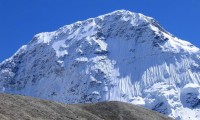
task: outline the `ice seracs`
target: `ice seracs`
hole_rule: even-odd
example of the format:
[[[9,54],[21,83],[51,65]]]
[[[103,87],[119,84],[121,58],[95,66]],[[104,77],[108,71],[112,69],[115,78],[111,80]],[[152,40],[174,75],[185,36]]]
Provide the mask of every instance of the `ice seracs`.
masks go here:
[[[141,105],[148,108],[181,120],[196,120],[200,119],[199,115],[200,105],[199,91],[200,79],[200,54],[199,49],[190,43],[173,36],[159,25],[155,19],[136,13],[124,10],[119,10],[108,14],[82,21],[77,22],[73,24],[62,27],[56,31],[41,33],[34,36],[33,40],[11,57],[0,64],[0,91],[6,93],[21,94],[41,98],[67,103],[83,103],[105,101],[121,101]],[[188,111],[192,114],[187,114]]]

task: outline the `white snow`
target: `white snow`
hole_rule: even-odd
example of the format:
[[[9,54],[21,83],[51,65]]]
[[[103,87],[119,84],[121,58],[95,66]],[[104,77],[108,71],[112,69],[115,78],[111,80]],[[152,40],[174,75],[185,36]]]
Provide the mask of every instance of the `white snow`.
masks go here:
[[[52,46],[56,52],[56,56],[59,57],[61,57],[65,55],[68,55],[68,53],[66,49],[67,47],[65,43],[65,40],[60,40],[62,41],[58,41],[54,43],[53,44]],[[60,50],[61,48],[65,50]]]

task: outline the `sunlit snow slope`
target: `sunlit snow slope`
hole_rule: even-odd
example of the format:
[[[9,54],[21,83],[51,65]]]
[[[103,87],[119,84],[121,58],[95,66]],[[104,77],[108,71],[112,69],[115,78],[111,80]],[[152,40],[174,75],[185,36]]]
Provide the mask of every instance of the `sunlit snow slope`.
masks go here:
[[[178,39],[162,28],[153,18],[144,16],[144,15],[123,10],[119,10],[108,14],[82,21],[67,25],[55,31],[42,33],[35,35],[33,39],[29,44],[22,47],[10,58],[0,64],[0,91],[6,93],[21,94],[41,98],[67,103],[83,103],[105,101],[121,101],[140,105],[181,120],[200,120],[200,53],[199,49],[188,42]]]

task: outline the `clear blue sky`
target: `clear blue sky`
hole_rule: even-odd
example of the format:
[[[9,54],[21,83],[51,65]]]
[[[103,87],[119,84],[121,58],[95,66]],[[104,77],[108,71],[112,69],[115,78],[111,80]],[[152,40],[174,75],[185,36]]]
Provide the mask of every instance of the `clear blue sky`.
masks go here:
[[[28,43],[32,38],[36,34],[42,32],[55,30],[64,25],[72,23],[76,21],[98,16],[99,15],[114,11],[115,10],[124,9],[145,14],[145,15],[153,17],[167,30],[176,36],[182,39],[189,41],[200,48],[200,0],[0,0],[0,61],[1,61],[11,56],[21,46]]]

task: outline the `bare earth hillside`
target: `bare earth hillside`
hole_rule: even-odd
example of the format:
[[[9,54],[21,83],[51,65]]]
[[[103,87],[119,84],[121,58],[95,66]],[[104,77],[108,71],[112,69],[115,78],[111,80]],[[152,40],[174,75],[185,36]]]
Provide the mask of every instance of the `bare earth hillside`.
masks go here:
[[[172,120],[172,119],[155,112],[141,107],[130,104],[119,102],[104,102],[92,104],[92,103],[88,104],[70,105],[63,104],[34,98],[16,95],[0,94],[0,119],[3,120]]]

